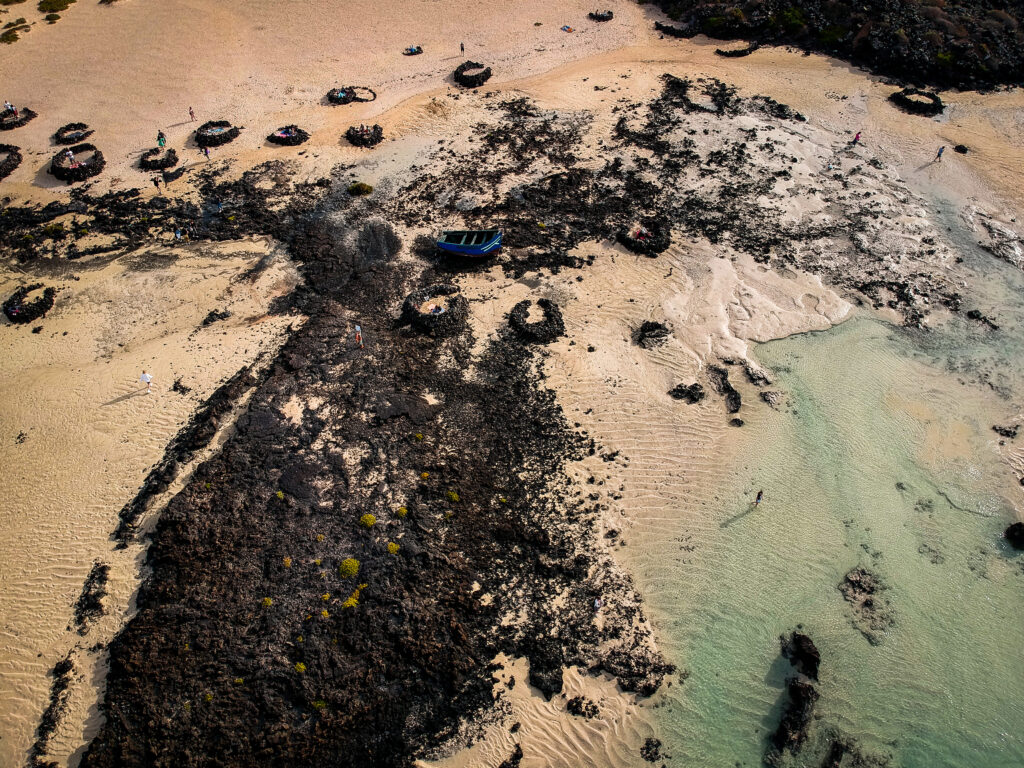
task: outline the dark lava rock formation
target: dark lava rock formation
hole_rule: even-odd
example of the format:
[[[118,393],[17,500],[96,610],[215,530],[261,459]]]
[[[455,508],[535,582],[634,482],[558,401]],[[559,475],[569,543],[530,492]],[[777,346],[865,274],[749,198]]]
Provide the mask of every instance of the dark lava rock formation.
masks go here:
[[[46,287],[39,296],[26,302],[27,297],[34,292],[44,287],[42,283],[37,283],[17,288],[3,303],[2,308],[5,315],[12,323],[21,324],[27,324],[45,316],[48,311],[54,306],[56,291],[53,287]]]
[[[567,466],[597,450],[591,438],[573,429],[543,381],[543,354],[504,325],[476,351],[468,330],[438,339],[390,319],[405,294],[439,283],[436,265],[394,258],[394,247],[367,263],[355,231],[365,223],[365,202],[345,193],[345,184],[289,182],[284,163],[270,163],[233,181],[218,182],[216,168],[199,172],[195,198],[163,201],[122,193],[93,198],[83,193],[51,209],[7,208],[17,234],[72,207],[96,231],[117,230],[122,243],[148,242],[150,228],[176,223],[195,227],[196,239],[236,239],[254,231],[276,238],[297,260],[304,280],[276,311],[299,311],[308,319],[293,327],[283,347],[233,376],[208,399],[175,438],[122,513],[117,539],[135,540],[139,517],[231,420],[242,399],[247,403],[223,446],[195,468],[159,517],[146,558],[151,575],[140,588],[137,613],[112,643],[104,708],[109,715],[82,758],[82,768],[170,765],[406,766],[464,734],[463,727],[496,707],[491,661],[497,653],[528,659],[532,679],[550,696],[560,692],[562,670],[571,666],[614,677],[624,689],[650,696],[670,669],[654,649],[636,590],[598,545],[603,511],[569,477]],[[293,397],[322,399],[327,410],[306,408],[298,420],[282,416],[281,406]],[[354,323],[362,323],[366,349],[352,343]],[[234,221],[216,214],[217,201],[230,202]],[[602,598],[602,626],[594,620],[593,602]],[[27,263],[37,252],[28,248],[14,252]],[[510,612],[522,618],[511,626],[502,620]]]
[[[1007,527],[1004,534],[1007,540],[1015,549],[1024,550],[1024,522],[1016,522]]]
[[[876,645],[880,643],[885,631],[894,623],[890,604],[883,594],[886,588],[879,578],[868,570],[861,567],[857,567],[848,572],[838,587],[845,600],[851,604],[854,612],[853,623],[871,644]]]
[[[241,128],[233,125],[229,121],[219,120],[217,121],[209,121],[200,126],[195,132],[195,141],[201,147],[212,147],[224,145],[239,137]]]
[[[765,761],[770,765],[779,765],[785,752],[792,754],[799,752],[805,741],[816,703],[821,696],[810,682],[795,677],[787,680],[786,695],[787,699],[779,725],[771,737],[769,750]]]
[[[179,159],[176,151],[172,148],[164,149],[157,147],[144,151],[139,159],[139,168],[144,171],[160,171],[168,169],[177,164]]]
[[[568,700],[566,708],[570,714],[587,719],[592,719],[600,714],[599,708],[594,702],[583,696],[577,696]]]
[[[327,93],[326,97],[329,102],[336,105],[346,105],[355,102],[372,102],[377,98],[376,93],[371,88],[352,86],[343,86],[343,87],[332,89]]]
[[[83,141],[95,132],[89,129],[87,123],[68,123],[60,128],[53,134],[52,138],[55,144],[62,145],[73,145]]]
[[[101,173],[105,167],[105,159],[101,151],[88,142],[71,147],[69,150],[62,150],[54,155],[49,166],[49,172],[57,178],[70,184],[83,181]],[[74,156],[73,162],[66,153],[70,151]]]
[[[729,381],[728,371],[721,366],[711,365],[707,369],[707,374],[712,386],[718,394],[723,395],[725,399],[727,413],[733,414],[738,412],[741,407],[741,398],[740,394]]]
[[[640,754],[643,759],[648,762],[656,762],[664,758],[661,752],[661,742],[658,738],[648,737],[640,749]]]
[[[602,12],[592,12],[588,13],[588,18],[597,22],[606,22],[612,20],[614,16],[613,10],[606,10]]]
[[[26,124],[38,116],[31,108],[20,108],[17,119],[11,115],[6,114],[0,117],[0,130],[12,130]]]
[[[659,346],[667,341],[671,334],[671,328],[664,323],[652,321],[645,321],[639,327],[635,329],[632,335],[632,339],[633,343],[645,349],[649,349],[654,347]]]
[[[301,144],[309,139],[309,133],[295,125],[289,125],[280,128],[276,131],[267,136],[267,141],[276,144],[287,146],[296,146]]]
[[[930,117],[939,115],[944,111],[944,105],[938,94],[915,88],[905,88],[889,96],[889,101],[908,113]]]
[[[470,61],[466,61],[455,69],[453,77],[456,83],[464,87],[473,88],[481,86],[491,77],[492,73],[490,67],[486,67],[481,63]]]
[[[540,320],[529,322],[530,300],[521,301],[515,305],[509,314],[509,326],[523,342],[544,344],[549,343],[565,334],[565,328],[562,315],[557,305],[549,299],[542,298],[536,302],[538,307],[542,310],[543,316]]]
[[[468,301],[458,293],[458,287],[450,284],[436,284],[412,292],[404,301],[400,322],[410,324],[436,337],[451,336],[463,330],[468,316]]]
[[[750,55],[761,47],[759,43],[754,42],[743,48],[737,49],[724,49],[716,48],[715,51],[716,55],[728,58],[738,58]]]
[[[358,127],[354,126],[349,127],[344,135],[351,145],[370,148],[376,145],[383,141],[384,137],[382,126],[375,124],[371,128],[363,125]]]
[[[79,598],[75,605],[74,615],[79,634],[84,635],[88,632],[88,624],[103,615],[105,611],[102,601],[107,594],[106,586],[110,568],[107,564],[95,562],[85,582]]]
[[[631,227],[618,234],[618,241],[631,251],[653,257],[667,249],[671,241],[671,231],[664,221],[648,218],[641,221],[640,226],[636,227]]]
[[[690,385],[680,384],[668,391],[668,395],[675,399],[684,401],[690,404],[695,404],[703,400],[706,395],[704,388],[700,383],[694,383]]]
[[[0,163],[0,181],[9,175],[20,165],[22,158],[20,147],[8,144],[0,144],[0,156],[4,156]]]
[[[701,33],[722,40],[742,39],[777,45],[789,45],[842,58],[878,74],[913,83],[971,90],[1024,82],[1024,58],[1021,54],[1024,37],[1021,5],[988,0],[949,0],[945,2],[918,3],[911,0],[867,0],[855,3],[830,0],[765,0],[757,3],[737,2],[707,3],[702,0],[655,0],[655,4],[682,26],[654,24],[663,34],[689,38]]]
[[[780,636],[781,655],[790,661],[795,669],[810,679],[817,681],[820,662],[820,654],[809,636],[798,631],[793,631],[789,637]]]

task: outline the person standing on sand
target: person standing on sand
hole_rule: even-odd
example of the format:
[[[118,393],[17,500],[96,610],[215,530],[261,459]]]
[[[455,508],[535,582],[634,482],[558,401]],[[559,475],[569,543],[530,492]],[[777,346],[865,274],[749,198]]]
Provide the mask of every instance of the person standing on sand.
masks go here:
[[[861,136],[861,132],[857,132],[854,137],[851,143],[851,144],[855,146],[858,145]]]
[[[759,505],[763,499],[763,490],[759,490],[755,499],[754,504],[755,506],[759,506]]]
[[[355,340],[361,350],[364,348],[361,329],[361,325],[355,325]]]
[[[151,393],[151,384],[153,379],[152,375],[143,370],[139,378],[139,381],[145,384],[147,388],[147,394]]]
[[[209,148],[205,146],[202,149],[203,153],[205,156],[208,161],[210,157],[210,155]]]
[[[157,136],[157,144],[159,148],[164,148],[166,141],[166,137],[162,131],[158,131]]]
[[[190,120],[194,122],[196,119],[195,114],[192,107],[190,105],[189,110]]]
[[[460,52],[463,53],[465,52],[464,42],[460,42]]]
[[[153,177],[152,180],[154,185],[159,193],[160,185],[159,181],[159,177]]]
[[[941,162],[943,153],[944,153],[945,146],[943,144],[938,150],[935,160],[937,162]]]

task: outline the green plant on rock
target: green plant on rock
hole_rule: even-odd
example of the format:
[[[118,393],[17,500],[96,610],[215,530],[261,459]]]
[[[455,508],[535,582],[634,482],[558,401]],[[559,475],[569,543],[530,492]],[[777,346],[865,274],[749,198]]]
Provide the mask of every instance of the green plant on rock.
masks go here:
[[[359,571],[360,564],[358,560],[354,558],[347,558],[339,565],[339,573],[342,577],[347,578],[355,577]]]
[[[286,556],[286,557],[283,558],[283,564],[285,568],[290,568],[292,564],[292,558]]]
[[[311,702],[313,708],[319,711],[325,709],[327,706],[327,702],[324,700],[315,700]]]
[[[460,497],[458,493],[454,491],[449,490],[446,495],[448,500],[453,503],[457,503],[460,501]]]
[[[363,182],[353,182],[348,188],[348,193],[352,196],[363,196],[371,194],[374,191],[372,186]]]
[[[212,701],[213,699],[213,694],[208,692],[204,694],[204,701],[208,703]]]
[[[241,677],[236,677],[233,681],[235,685],[244,685],[244,679]]]
[[[368,529],[372,528],[376,524],[376,519],[374,515],[369,513],[366,513],[360,517],[359,521],[360,525]]]
[[[391,555],[397,554],[400,548],[400,545],[394,542],[389,542],[387,545],[387,550]]]
[[[268,597],[264,597],[262,600],[262,606],[264,607],[268,607],[272,606],[273,602],[272,598]]]
[[[398,517],[402,518],[406,517],[408,513],[408,507],[402,506],[397,510]]]
[[[283,500],[285,496],[284,492],[280,490],[278,490],[275,495],[279,500]]]
[[[295,671],[301,674],[305,672],[307,668],[305,664],[301,662],[297,662],[294,666]]]

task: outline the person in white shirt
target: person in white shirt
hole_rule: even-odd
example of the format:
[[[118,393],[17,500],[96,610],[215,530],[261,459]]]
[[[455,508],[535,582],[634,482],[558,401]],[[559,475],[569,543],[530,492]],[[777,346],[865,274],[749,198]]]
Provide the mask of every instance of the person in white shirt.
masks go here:
[[[139,381],[143,383],[147,386],[147,394],[151,393],[151,383],[153,379],[152,375],[143,370],[141,375]]]

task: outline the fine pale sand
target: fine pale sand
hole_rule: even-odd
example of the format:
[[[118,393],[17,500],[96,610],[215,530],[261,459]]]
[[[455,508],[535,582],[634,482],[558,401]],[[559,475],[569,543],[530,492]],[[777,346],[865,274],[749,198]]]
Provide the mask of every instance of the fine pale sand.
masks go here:
[[[649,97],[661,72],[692,76],[713,75],[748,94],[764,93],[807,114],[810,123],[790,135],[790,147],[808,173],[821,172],[823,146],[847,141],[854,132],[922,199],[909,202],[900,222],[921,220],[940,201],[1021,232],[1024,100],[1020,93],[950,94],[948,112],[939,121],[907,116],[884,101],[892,89],[838,62],[765,48],[742,60],[717,58],[709,41],[660,40],[650,27],[656,14],[633,3],[614,3],[615,21],[601,25],[585,20],[590,4],[405,2],[386,14],[378,3],[288,0],[258,8],[239,0],[124,0],[112,6],[74,5],[56,25],[37,24],[21,41],[0,51],[7,99],[40,112],[40,118],[2,139],[21,146],[26,160],[0,187],[0,195],[45,201],[66,193],[46,172],[52,131],[68,121],[87,121],[109,164],[96,189],[138,187],[153,195],[147,176],[132,166],[161,128],[187,164],[204,164],[190,138],[189,105],[200,119],[226,119],[246,127],[238,141],[214,151],[214,162],[232,160],[231,174],[273,157],[295,160],[311,178],[347,162],[371,184],[428,159],[428,147],[471,126],[481,113],[475,97],[445,99],[450,71],[466,57],[492,65],[495,77],[483,88],[527,95],[546,108],[593,111],[597,122],[613,123],[616,99]],[[84,648],[110,639],[129,614],[143,552],[138,546],[117,552],[109,540],[118,512],[194,407],[225,378],[277,345],[293,318],[265,316],[269,302],[295,285],[295,272],[280,255],[252,282],[238,276],[275,248],[270,242],[158,249],[100,266],[61,271],[51,281],[63,290],[40,335],[3,326],[7,363],[0,373],[2,534],[0,568],[0,690],[0,760],[0,764],[21,765],[47,698],[49,669],[73,649],[82,683],[73,684],[68,716],[51,744],[50,758],[72,763],[95,728],[104,657]],[[601,470],[609,489],[623,487],[623,500],[609,506],[607,525],[628,532],[630,511],[696,516],[713,500],[713,470],[730,455],[732,435],[719,400],[683,407],[664,394],[719,356],[744,358],[747,343],[830,326],[848,314],[845,301],[808,274],[783,275],[693,241],[678,241],[656,261],[597,244],[580,246],[598,258],[579,283],[573,274],[510,282],[495,272],[462,280],[468,297],[499,296],[501,301],[471,302],[476,338],[482,339],[517,301],[546,294],[562,306],[569,336],[551,345],[545,369],[570,421],[577,421],[602,445],[630,456],[630,467],[586,462],[573,469],[582,479]],[[590,697],[602,711],[593,721],[567,715],[563,696],[548,702],[529,688],[522,660],[505,665],[519,683],[507,693],[510,708],[475,747],[441,761],[444,766],[497,766],[520,742],[526,767],[565,764],[636,765],[638,743],[651,734],[643,710],[656,703],[617,694],[611,682],[567,671],[566,693]],[[96,558],[112,564],[108,613],[85,639],[67,629],[83,579]],[[629,341],[633,325],[647,318],[672,324],[674,337],[663,347],[642,351]],[[350,124],[379,121],[390,140],[371,153],[350,147],[340,136]],[[340,85],[366,85],[378,92],[377,102],[332,108],[321,103],[327,89]],[[297,148],[271,148],[263,137],[288,122],[310,131],[311,141]],[[27,279],[15,269],[2,271],[0,291],[4,296]],[[155,374],[153,395],[142,394],[137,379],[143,368]],[[233,317],[199,328],[209,310],[227,308]],[[625,547],[613,553],[624,566],[638,554]],[[186,396],[169,391],[178,377],[193,390]],[[423,56],[402,57],[402,47],[422,44]],[[949,146],[942,164],[930,163],[939,144]],[[614,404],[598,414],[586,413],[596,401]],[[955,142],[971,147],[967,157],[951,153]],[[507,730],[516,720],[523,724],[514,741]]]

